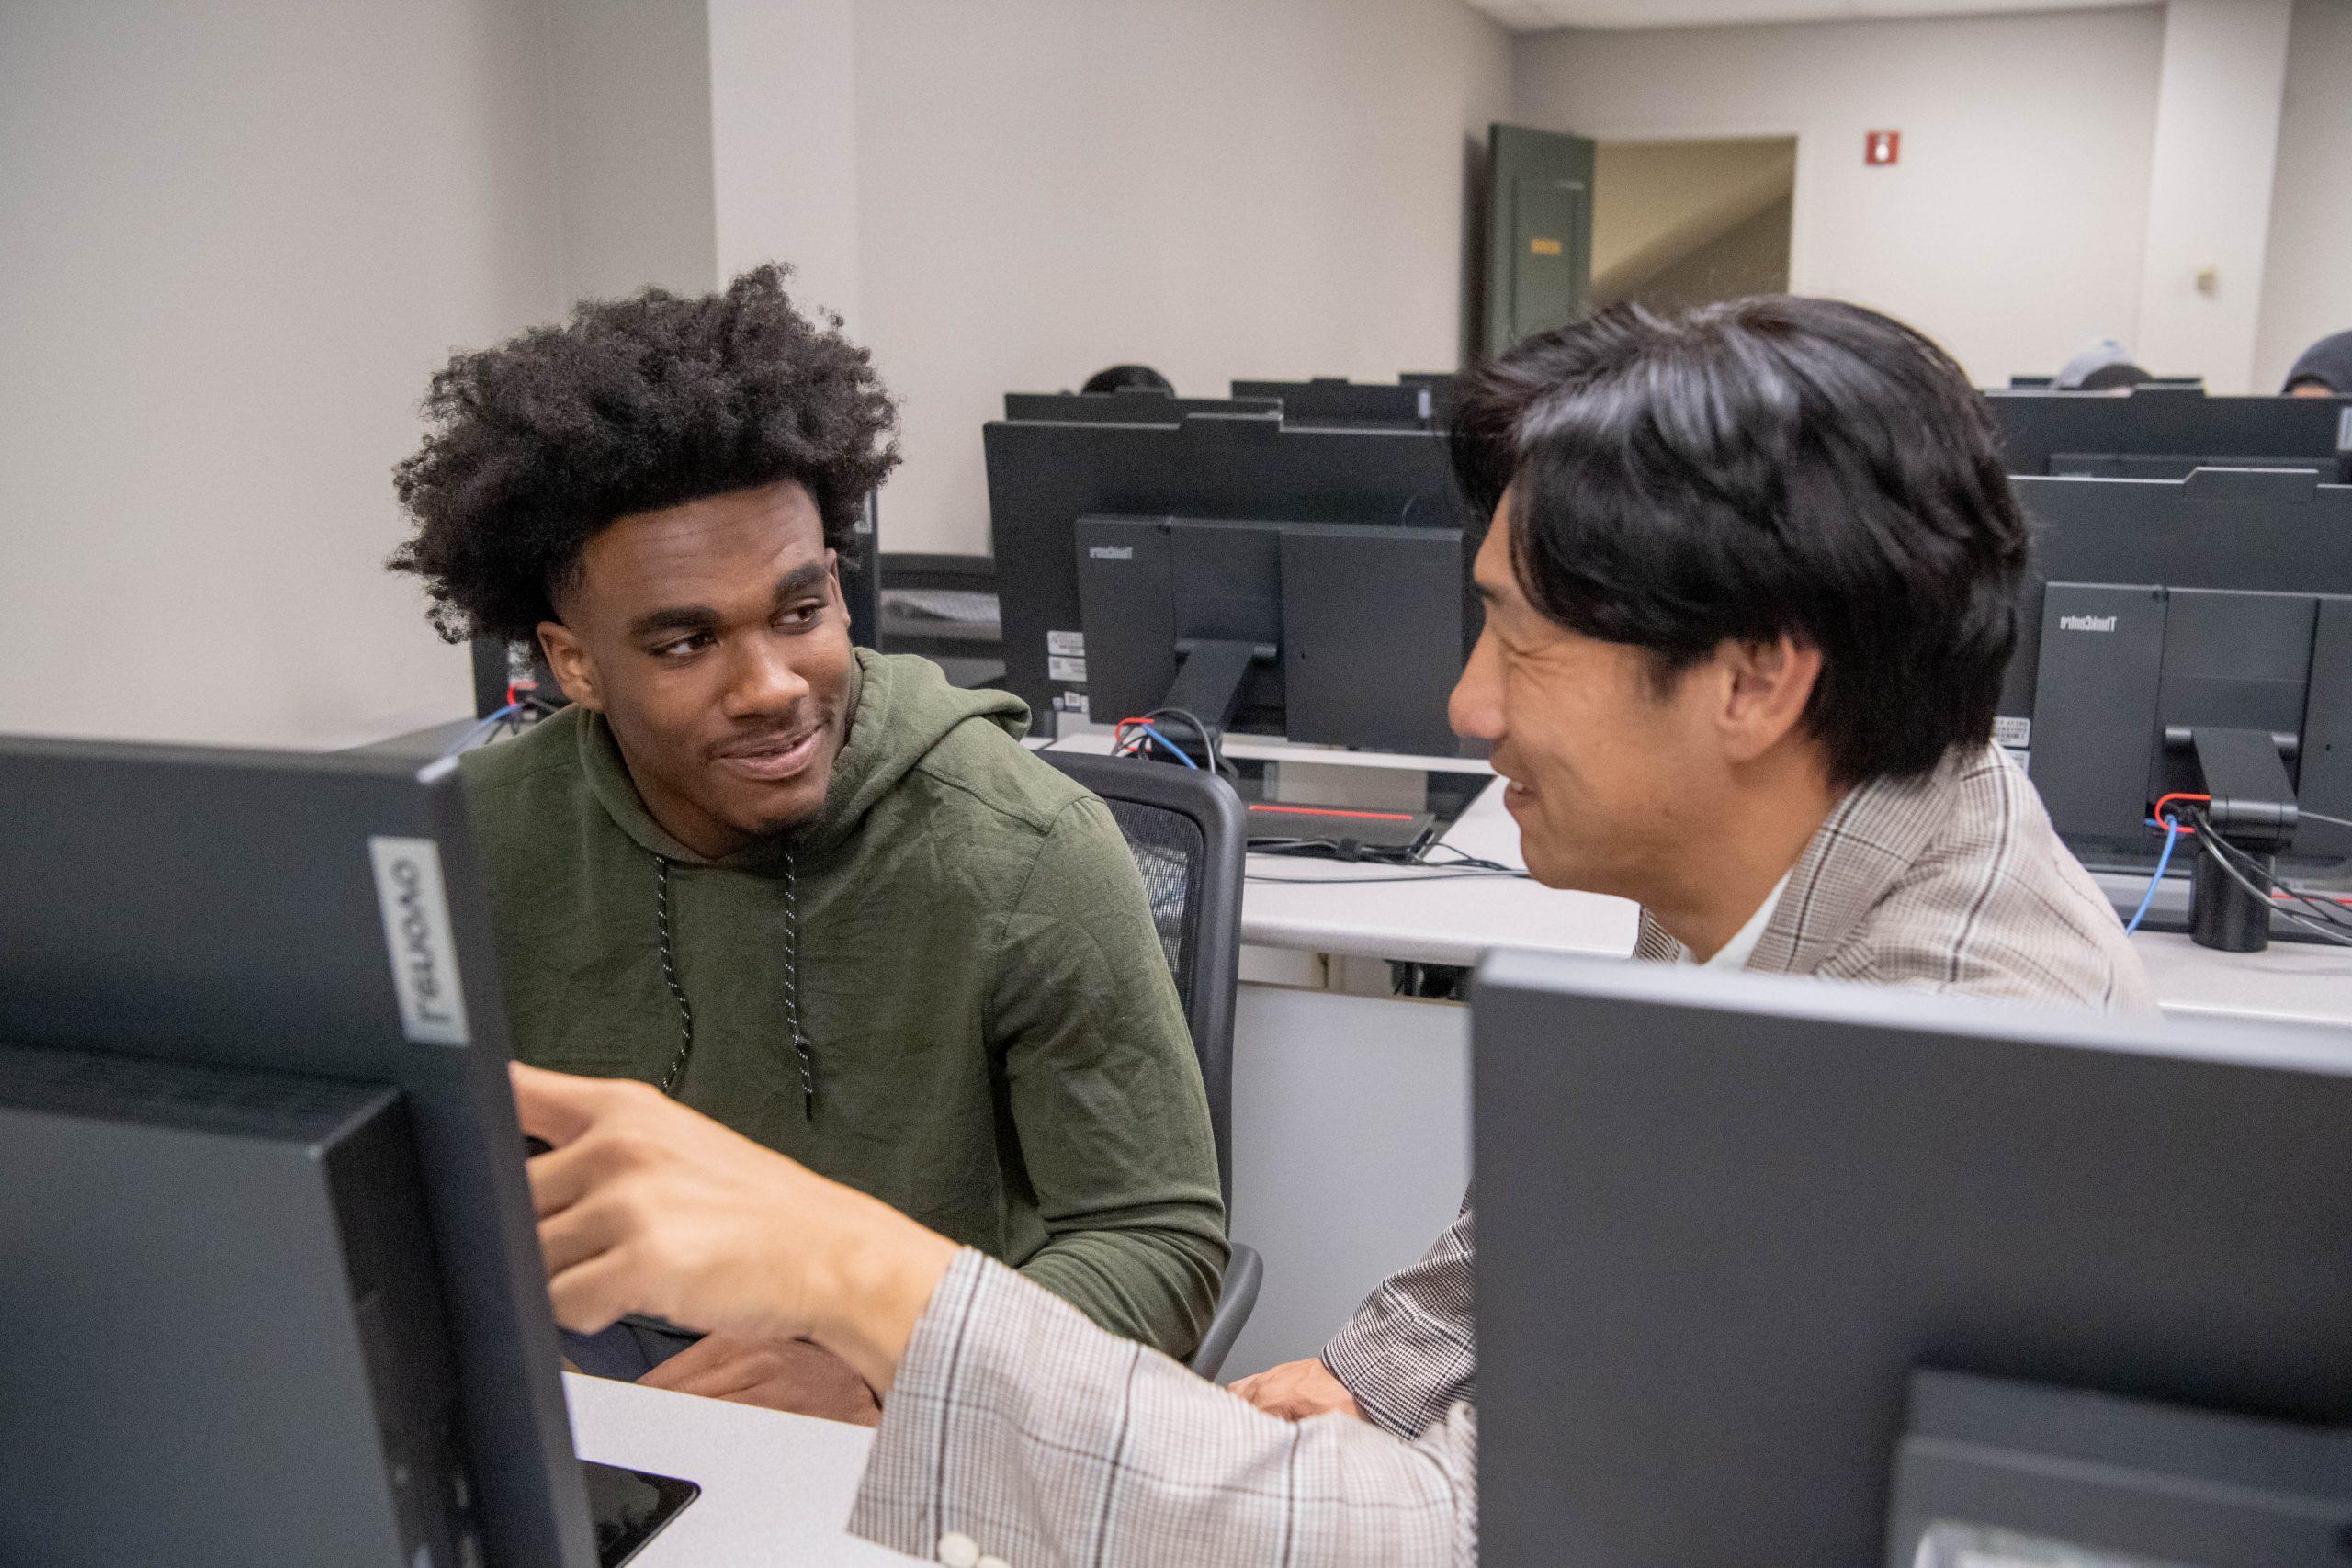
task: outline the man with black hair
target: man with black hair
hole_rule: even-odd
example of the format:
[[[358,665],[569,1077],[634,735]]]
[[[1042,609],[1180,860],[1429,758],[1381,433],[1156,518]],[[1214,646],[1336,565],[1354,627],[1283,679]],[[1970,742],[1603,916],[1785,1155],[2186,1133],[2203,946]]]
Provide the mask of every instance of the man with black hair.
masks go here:
[[[1528,345],[1473,376],[1455,430],[1464,487],[1495,518],[1476,563],[1487,628],[1452,700],[1456,729],[1489,742],[1531,872],[1544,883],[1629,897],[1643,906],[1635,956],[2105,1009],[2153,1007],[2143,972],[2106,898],[2057,838],[2031,785],[1990,737],[2014,637],[2029,538],[1981,401],[1949,358],[1920,334],[1875,313],[1831,301],[1765,298],[1669,321],[1623,310]],[[1294,1418],[1342,1410],[1410,1438],[1475,1392],[1470,1288],[1474,1223],[1468,1205],[1424,1258],[1382,1284],[1322,1352],[1237,1384],[1260,1407]]]
[[[1664,318],[1623,306],[1523,345],[1469,376],[1454,426],[1456,469],[1469,497],[1494,515],[1475,566],[1487,626],[1452,703],[1457,729],[1489,741],[1536,878],[1641,901],[1640,957],[2093,1008],[2149,1009],[2147,981],[2108,903],[2056,839],[2029,783],[1991,740],[1993,710],[2015,635],[2028,538],[1984,409],[1955,364],[1919,334],[1870,310],[1826,301],[1771,297]],[[634,1089],[523,1071],[515,1075],[524,1123],[557,1146],[530,1168],[558,1319],[588,1328],[636,1309],[815,1337],[891,1392],[851,1524],[883,1544],[951,1562],[1114,1560],[1129,1564],[1468,1564],[1476,1555],[1469,1211],[1425,1260],[1385,1284],[1322,1359],[1249,1380],[1250,1401],[1306,1420],[1286,1422],[1103,1335],[982,1258]],[[645,1235],[628,1215],[652,1203],[695,1216],[687,1247]]]
[[[1134,862],[1105,806],[1018,745],[1026,710],[1010,695],[954,690],[928,662],[852,648],[839,577],[861,504],[896,463],[893,408],[864,350],[791,307],[778,268],[762,267],[706,299],[647,293],[580,307],[569,322],[453,359],[431,384],[424,445],[397,470],[398,494],[418,526],[390,564],[424,579],[444,634],[537,641],[572,705],[511,743],[468,752],[461,772],[492,888],[515,1055],[547,1067],[643,1080],[767,1147],[865,1191],[1021,1271],[1108,1328],[1180,1356],[1194,1346],[1216,1301],[1227,1250],[1206,1103],[1188,1030]],[[812,1348],[713,1338],[653,1370],[649,1382],[832,1415],[872,1416],[867,1391]]]

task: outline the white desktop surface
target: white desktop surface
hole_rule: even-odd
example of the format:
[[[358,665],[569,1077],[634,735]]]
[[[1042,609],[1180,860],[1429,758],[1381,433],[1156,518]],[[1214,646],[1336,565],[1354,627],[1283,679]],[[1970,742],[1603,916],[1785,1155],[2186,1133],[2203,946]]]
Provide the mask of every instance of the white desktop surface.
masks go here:
[[[774,1563],[800,1568],[887,1568],[916,1561],[851,1536],[843,1530],[873,1437],[865,1428],[566,1372],[564,1382],[577,1453],[583,1459],[690,1480],[703,1492],[631,1561],[630,1568],[722,1568]]]
[[[1632,902],[1604,896],[1554,890],[1519,878],[1449,875],[1440,868],[1419,872],[1267,855],[1250,855],[1242,907],[1243,943],[1272,948],[1432,964],[1474,965],[1492,948],[1512,948],[1576,954],[1629,956],[1635,939],[1638,911]],[[2352,1026],[2352,950],[2299,942],[2276,942],[2261,954],[2223,953],[2197,946],[2185,934],[2148,932],[2134,937],[2162,1007],[2174,1011]],[[1517,826],[1504,807],[1499,779],[1475,800],[1440,841],[1465,854],[1523,869]],[[1334,751],[1236,735],[1227,749],[1235,757],[1308,757],[1320,763],[1492,773],[1484,762]],[[1067,749],[1108,752],[1111,732],[1089,728],[1054,744]]]
[[[2250,953],[2223,953],[2196,945],[2187,934],[2142,932],[2131,938],[2143,959],[2161,1007],[2171,1012],[2352,1027],[2352,948],[2275,940],[2266,951]]]
[[[1450,873],[1440,866],[1417,874],[1392,868],[1273,855],[1250,855],[1242,908],[1242,942],[1254,945],[1435,964],[1473,965],[1492,947],[1624,957],[1633,950],[1637,926],[1637,906],[1623,898],[1551,889],[1523,878]],[[1441,843],[1464,854],[1523,870],[1517,824],[1503,805],[1503,783],[1496,778],[1442,836]]]

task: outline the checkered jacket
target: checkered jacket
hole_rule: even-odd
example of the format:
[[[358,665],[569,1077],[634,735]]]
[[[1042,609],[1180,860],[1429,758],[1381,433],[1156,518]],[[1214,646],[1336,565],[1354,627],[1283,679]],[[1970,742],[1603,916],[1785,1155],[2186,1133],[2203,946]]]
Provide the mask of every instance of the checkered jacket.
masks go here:
[[[1473,1216],[1469,1205],[1424,1258],[1384,1282],[1323,1352],[1373,1425],[1330,1416],[1295,1425],[1261,1415],[1162,1357],[1095,1330],[1077,1313],[976,1254],[961,1255],[914,1335],[891,1393],[850,1525],[860,1535],[921,1556],[1031,1568],[1067,1564],[1334,1568],[1377,1564],[1469,1564],[1476,1562],[1474,1358],[1471,1332]],[[2144,975],[2106,899],[2056,839],[2031,786],[1996,748],[1962,750],[1925,778],[1871,783],[1850,793],[1815,836],[1793,871],[1747,967],[2076,1006],[2143,1010],[2154,1005]],[[1635,955],[1672,962],[1682,950],[1645,916]]]

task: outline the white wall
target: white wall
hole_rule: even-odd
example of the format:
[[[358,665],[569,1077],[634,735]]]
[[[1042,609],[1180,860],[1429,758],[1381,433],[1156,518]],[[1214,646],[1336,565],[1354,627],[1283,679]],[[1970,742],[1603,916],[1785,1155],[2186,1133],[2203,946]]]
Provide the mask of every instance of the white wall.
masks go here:
[[[487,343],[554,311],[558,220],[544,118],[548,56],[539,9],[502,0],[219,0],[125,4],[0,6],[0,729],[285,745],[337,745],[466,711],[466,660],[424,627],[420,592],[379,566],[402,534],[389,470],[415,444],[417,400],[452,345]]]
[[[903,408],[906,464],[881,497],[882,533],[888,549],[986,550],[988,536],[980,429],[1008,390],[1072,388],[1102,365],[1136,359],[1159,367],[1186,393],[1219,394],[1234,376],[1382,378],[1456,364],[1460,348],[1466,147],[1508,107],[1508,37],[1455,0],[863,0],[856,9],[856,142],[862,333]]]
[[[703,5],[673,0],[506,0],[505,10],[526,17],[543,9],[548,28],[548,141],[557,172],[561,235],[558,259],[562,300],[626,296],[651,284],[686,294],[707,291],[716,274],[712,153],[711,40]]]
[[[2015,371],[2050,371],[2089,337],[2132,339],[2136,321],[2164,26],[2162,11],[2147,8],[2018,16],[1613,32],[1561,31],[1522,39],[1514,55],[1514,108],[1521,122],[1607,139],[1797,134],[1799,145],[1792,246],[1792,288],[1851,298],[1911,321],[1944,343],[1979,382],[1999,382]],[[1862,163],[1866,130],[1902,130],[1901,164],[1873,170]]]
[[[718,276],[722,281],[766,260],[791,264],[795,301],[842,315],[853,334],[859,330],[861,309],[855,107],[855,0],[798,0],[787,6],[772,0],[708,0],[710,132],[716,212]]]
[[[2172,0],[2168,5],[2136,332],[2128,341],[2139,363],[2160,373],[2200,373],[2213,393],[2246,393],[2254,362],[2292,0]]]
[[[2352,5],[2343,0],[2298,0],[2292,19],[2253,383],[2255,391],[2277,391],[2296,357],[2318,338],[2352,328]]]

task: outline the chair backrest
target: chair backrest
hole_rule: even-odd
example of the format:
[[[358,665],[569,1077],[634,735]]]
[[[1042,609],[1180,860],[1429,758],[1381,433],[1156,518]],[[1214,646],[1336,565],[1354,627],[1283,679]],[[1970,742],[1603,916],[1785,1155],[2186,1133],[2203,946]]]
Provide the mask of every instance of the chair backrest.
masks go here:
[[[1244,806],[1229,784],[1214,773],[1182,770],[1173,765],[1050,749],[1041,758],[1106,801],[1136,860],[1151,908],[1152,917],[1185,1011],[1207,1095],[1222,1188],[1230,1202],[1232,1038],[1239,945],[1241,896],[1248,832]]]

